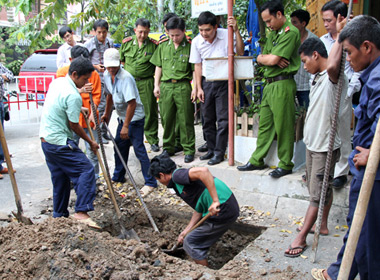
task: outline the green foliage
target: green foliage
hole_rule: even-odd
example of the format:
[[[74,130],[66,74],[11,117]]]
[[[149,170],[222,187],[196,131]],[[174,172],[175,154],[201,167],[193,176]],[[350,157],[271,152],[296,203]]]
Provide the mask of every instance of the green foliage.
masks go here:
[[[0,39],[0,60],[6,67],[12,71],[14,75],[18,75],[21,66],[23,62],[28,57],[30,53],[27,51],[27,47],[21,47],[17,45],[17,41],[13,40],[9,38],[10,34],[16,30],[16,27],[4,27],[0,28],[1,32]]]
[[[195,18],[191,18],[191,0],[184,0],[182,1],[175,1],[175,8],[174,6],[175,11],[174,11],[176,15],[184,19],[184,20],[186,24],[186,29],[188,30],[192,30],[193,35],[198,33],[197,19]],[[170,12],[169,8],[169,4],[170,0],[165,0],[164,3],[164,15],[169,12]],[[160,25],[162,21],[162,18],[160,18]]]
[[[13,61],[6,65],[6,66],[15,76],[19,75],[20,69],[23,63],[23,60],[15,60]]]

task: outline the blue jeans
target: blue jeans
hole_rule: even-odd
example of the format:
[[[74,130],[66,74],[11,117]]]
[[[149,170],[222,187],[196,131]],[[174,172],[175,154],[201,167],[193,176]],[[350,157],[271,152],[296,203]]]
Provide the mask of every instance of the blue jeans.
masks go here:
[[[380,235],[380,223],[379,219],[380,211],[380,207],[379,203],[380,199],[380,181],[375,180],[366,215],[359,238],[351,269],[348,280],[353,280],[359,274],[361,280],[376,280],[380,279],[380,270],[379,266],[380,262],[380,242],[377,240]],[[331,264],[327,271],[329,275],[333,280],[337,279],[347,241],[351,226],[362,183],[362,180],[353,177],[350,190],[349,199],[349,212],[347,218],[347,224],[349,228],[344,238],[344,243],[338,255],[336,263]]]
[[[0,97],[0,114],[1,124],[3,128],[4,131],[4,106],[1,96]],[[1,143],[0,145],[0,172],[3,168],[2,164],[4,161],[4,155]]]
[[[84,141],[85,143],[86,150],[86,154],[87,156],[94,168],[95,174],[95,179],[98,179],[99,177],[99,164],[98,159],[95,153],[91,150],[90,145],[88,142]],[[73,133],[73,139],[79,146],[79,142],[81,138],[77,134]],[[98,138],[98,136],[96,130],[92,130],[96,142],[99,143]],[[91,139],[90,135],[89,130],[88,128],[83,128],[86,133],[90,138]]]
[[[136,121],[131,122],[129,125],[129,139],[123,140],[120,138],[120,134],[123,124],[122,120],[118,119],[119,123],[116,134],[115,141],[121,153],[126,164],[127,164],[129,155],[129,150],[131,145],[133,146],[136,156],[140,162],[143,175],[145,181],[145,185],[153,187],[157,187],[157,182],[155,178],[149,175],[150,161],[147,154],[144,143],[144,117],[143,119]],[[113,175],[112,180],[116,182],[125,182],[125,177],[126,171],[115,149],[114,158],[115,156],[115,169]]]
[[[46,162],[50,171],[53,188],[53,217],[69,217],[68,207],[71,189],[70,185],[70,181],[72,181],[74,185],[74,189],[77,195],[77,198],[75,206],[75,212],[85,212],[94,210],[93,204],[96,194],[96,186],[94,170],[93,166],[83,152],[80,150],[75,141],[68,139],[66,145],[56,145],[45,142],[41,143],[42,149],[45,155]]]

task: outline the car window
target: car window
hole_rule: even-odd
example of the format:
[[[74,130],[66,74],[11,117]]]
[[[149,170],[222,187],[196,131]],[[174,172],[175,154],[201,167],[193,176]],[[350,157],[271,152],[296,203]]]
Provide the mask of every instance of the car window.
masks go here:
[[[20,71],[23,72],[50,72],[55,73],[57,70],[56,61],[57,55],[55,54],[40,54],[35,53],[26,60],[22,66]]]

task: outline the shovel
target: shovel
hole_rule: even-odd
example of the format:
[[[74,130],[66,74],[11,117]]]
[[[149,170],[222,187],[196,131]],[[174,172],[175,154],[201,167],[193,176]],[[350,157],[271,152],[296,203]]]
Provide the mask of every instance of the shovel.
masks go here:
[[[132,227],[129,231],[123,226],[121,218],[122,215],[117,203],[115,196],[113,187],[110,178],[108,170],[108,164],[106,169],[98,150],[97,149],[96,153],[98,160],[100,166],[104,175],[111,199],[115,208],[118,223],[119,223],[121,231],[120,235],[118,237],[121,239],[134,239],[140,242],[140,239],[134,229]],[[99,140],[103,155],[105,164],[107,164],[106,161],[104,148],[99,127],[97,118],[96,111],[93,110],[96,124],[96,128],[98,136],[100,135]],[[87,116],[83,114],[86,122],[86,124],[92,140],[95,141],[95,139]],[[92,95],[90,94],[91,101],[91,105],[93,104],[92,99]],[[96,108],[93,107],[92,110]]]
[[[16,213],[12,211],[12,213],[16,218],[18,221],[27,225],[32,225],[33,223],[30,218],[24,216],[23,213],[23,209],[20,196],[17,185],[14,173],[15,173],[12,164],[8,148],[5,137],[3,128],[1,122],[0,123],[0,138],[1,144],[5,158],[7,165],[8,170],[11,180],[13,190],[15,198],[17,209],[17,213]]]
[[[106,123],[103,123],[106,128],[111,139],[113,143],[115,151],[116,151],[130,179],[139,199],[145,211],[152,226],[155,231],[159,233],[159,230],[153,219],[153,218],[147,206],[146,205],[134,179],[126,163],[123,158],[121,153],[109,128]]]
[[[170,255],[176,255],[177,251],[182,250],[183,250],[183,247],[179,247],[180,243],[177,242],[171,249],[162,249],[163,252]],[[193,226],[190,230],[184,237],[188,236],[187,235],[198,227],[206,221],[211,215],[211,213],[209,213],[201,219],[198,223]]]

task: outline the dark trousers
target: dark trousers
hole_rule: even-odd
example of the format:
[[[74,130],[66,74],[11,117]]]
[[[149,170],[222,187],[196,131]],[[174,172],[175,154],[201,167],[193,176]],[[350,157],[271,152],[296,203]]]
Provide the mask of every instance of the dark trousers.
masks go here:
[[[206,139],[208,150],[209,152],[213,152],[215,156],[224,157],[225,152],[228,140],[228,81],[208,82],[203,78],[202,82],[202,86],[204,93],[204,103],[201,104],[201,110],[204,121],[203,130]]]
[[[359,274],[361,280],[376,280],[380,279],[380,243],[378,239],[380,232],[380,181],[375,181],[369,203],[365,219],[359,239],[349,277],[348,280],[353,280]],[[330,277],[335,280],[337,279],[339,271],[351,226],[361,186],[363,181],[354,177],[352,180],[349,198],[349,212],[347,218],[347,222],[349,229],[344,238],[344,243],[337,257],[337,261],[330,266],[327,271]]]
[[[136,121],[131,122],[129,125],[129,139],[124,140],[120,138],[120,133],[123,126],[123,120],[118,119],[119,124],[117,130],[115,141],[121,153],[126,164],[128,163],[129,153],[130,146],[132,145],[135,153],[140,162],[143,175],[145,181],[145,185],[157,187],[157,183],[156,179],[149,175],[148,171],[150,167],[150,161],[148,157],[144,143],[144,117],[143,119]],[[116,182],[125,182],[125,177],[126,171],[124,167],[120,158],[115,150],[114,154],[115,162],[115,169],[113,175],[112,180]]]
[[[53,188],[53,217],[69,217],[68,206],[71,188],[70,185],[70,180],[74,185],[74,189],[77,195],[77,198],[75,206],[75,212],[85,212],[94,210],[93,203],[96,193],[96,186],[94,168],[86,156],[79,148],[73,140],[68,139],[66,145],[58,145],[50,144],[46,142],[42,142],[42,149],[45,155],[46,162],[50,171]]]
[[[0,94],[0,120],[4,131],[4,107],[2,97]],[[4,155],[1,143],[0,145],[0,172],[3,168],[2,164],[4,161]]]

